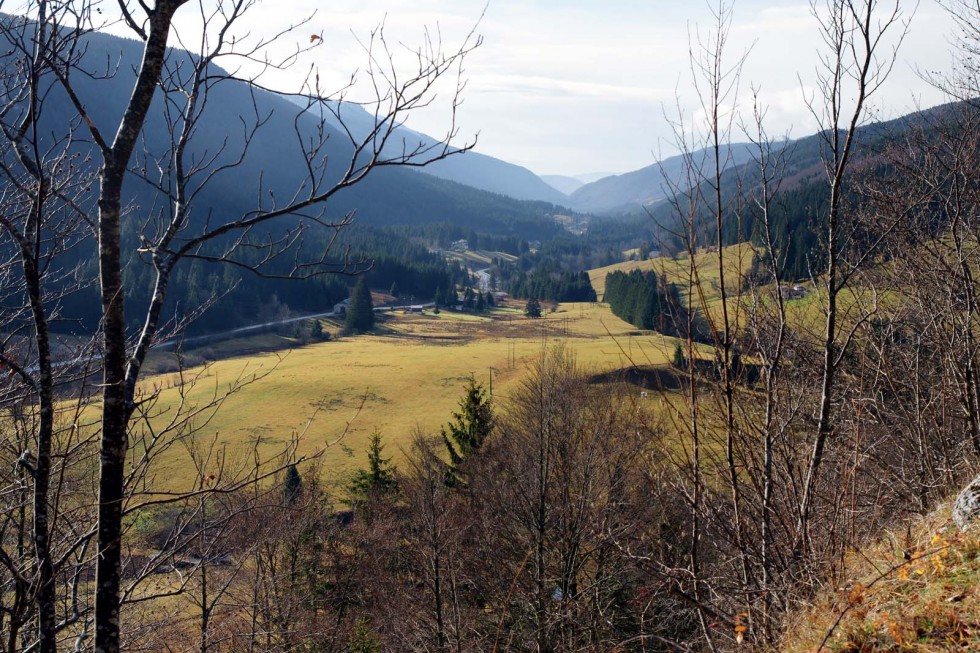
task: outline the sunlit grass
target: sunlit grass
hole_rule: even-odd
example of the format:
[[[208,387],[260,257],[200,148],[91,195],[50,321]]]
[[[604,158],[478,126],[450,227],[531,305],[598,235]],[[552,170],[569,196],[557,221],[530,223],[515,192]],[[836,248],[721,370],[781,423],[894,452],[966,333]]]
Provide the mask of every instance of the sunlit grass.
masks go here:
[[[668,257],[658,257],[642,261],[627,261],[589,271],[591,283],[600,299],[604,296],[606,275],[615,271],[631,272],[633,270],[654,271],[659,275],[665,275],[668,281],[686,288],[691,277],[691,259],[684,255],[676,258]],[[750,269],[755,249],[751,244],[744,243],[723,248],[722,253],[726,278],[726,287],[731,290],[737,288],[740,280]],[[710,302],[720,299],[720,278],[717,252],[701,251],[694,256],[694,263],[698,277],[704,289],[705,299]]]
[[[210,413],[197,438],[214,438],[229,448],[229,456],[244,455],[254,447],[262,458],[271,458],[288,446],[293,437],[299,437],[298,454],[307,456],[325,448],[323,473],[336,480],[365,464],[368,436],[379,430],[396,465],[402,458],[416,428],[433,435],[448,421],[471,375],[489,389],[492,370],[494,399],[503,404],[531,361],[552,345],[563,341],[585,370],[598,373],[636,365],[663,365],[673,353],[674,340],[652,332],[639,332],[599,304],[561,304],[554,313],[546,305],[542,319],[525,318],[519,301],[483,316],[447,312],[389,316],[374,335],[347,337],[281,352],[259,353],[219,360],[206,368],[188,369],[183,377],[197,376],[196,383],[183,385],[185,406],[203,405],[233,386],[243,375],[258,374],[258,379],[226,397],[219,409]],[[141,389],[160,391],[157,422],[162,423],[179,400],[180,377],[173,373],[145,377]],[[165,452],[156,477],[176,486],[189,480],[188,458],[183,446]],[[234,347],[234,342],[210,348]]]

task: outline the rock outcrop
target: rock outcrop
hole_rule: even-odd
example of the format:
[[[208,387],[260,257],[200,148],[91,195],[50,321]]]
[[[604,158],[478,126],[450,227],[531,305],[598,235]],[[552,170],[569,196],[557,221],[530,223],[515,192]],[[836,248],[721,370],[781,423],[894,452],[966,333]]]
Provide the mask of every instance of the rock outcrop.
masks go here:
[[[980,516],[980,475],[977,475],[962,491],[957,498],[952,509],[952,518],[961,531],[966,529],[972,525]]]

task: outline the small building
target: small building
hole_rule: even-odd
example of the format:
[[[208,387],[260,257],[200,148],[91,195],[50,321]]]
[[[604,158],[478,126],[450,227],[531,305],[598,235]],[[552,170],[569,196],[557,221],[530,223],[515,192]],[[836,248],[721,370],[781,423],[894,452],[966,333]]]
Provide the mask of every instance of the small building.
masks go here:
[[[333,313],[337,316],[346,316],[346,314],[351,302],[351,298],[348,298],[334,305]]]
[[[786,285],[782,285],[779,290],[781,298],[784,300],[799,299],[805,297],[807,292],[805,287],[798,285],[790,286]]]
[[[450,251],[461,253],[465,252],[469,249],[469,245],[467,239],[461,239],[453,242],[450,246]]]

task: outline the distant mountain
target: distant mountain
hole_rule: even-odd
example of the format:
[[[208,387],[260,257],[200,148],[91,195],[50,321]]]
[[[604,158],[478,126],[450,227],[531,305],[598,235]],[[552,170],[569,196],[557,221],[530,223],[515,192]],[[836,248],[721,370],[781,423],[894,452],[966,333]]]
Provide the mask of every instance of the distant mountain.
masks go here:
[[[622,174],[605,177],[581,187],[570,195],[572,205],[576,210],[594,213],[609,214],[630,212],[655,203],[665,198],[671,186],[680,186],[682,190],[687,190],[683,181],[687,168],[685,157],[678,155],[638,170]],[[739,166],[751,159],[752,146],[748,144],[732,144],[729,148],[730,166]],[[701,150],[691,155],[696,164],[703,163],[709,154],[709,150]]]
[[[261,202],[268,208],[309,189],[309,173],[302,153],[319,128],[318,117],[281,96],[233,80],[213,85],[190,146],[190,154],[214,169],[233,164],[234,168],[217,174],[202,188],[190,187],[197,195],[186,235],[192,234],[214,215],[244,214]],[[529,187],[543,187],[541,194],[557,199],[564,198],[526,169],[471,152],[450,156],[439,169],[441,180],[416,168],[387,167],[373,171],[365,181],[337,194],[325,207],[327,217],[335,219],[356,210],[358,219],[378,226],[446,221],[490,233],[528,232],[523,237],[536,238],[555,229],[548,214],[558,210],[548,202],[522,201],[444,180],[453,176],[461,178],[484,170],[487,177],[524,179]],[[81,65],[96,72],[105,68],[107,60],[116,64],[117,73],[110,77],[78,74],[74,87],[95,125],[112,134],[133,85],[142,45],[137,41],[95,32],[84,37],[85,54]],[[163,156],[173,147],[166,106],[160,99],[152,103],[142,135],[140,161]],[[76,112],[66,94],[55,84],[46,98],[41,128],[55,139],[77,126]],[[320,155],[327,162],[320,176],[321,184],[339,178],[353,151],[348,137],[328,124],[325,131],[329,137]],[[167,205],[169,198],[154,185],[138,181],[134,175],[125,187],[128,195],[144,211]],[[368,128],[371,118],[362,108],[345,105],[344,116],[350,111],[352,131]],[[172,49],[168,55],[175,70],[188,53]],[[429,138],[403,128],[405,143]],[[252,135],[244,128],[261,116],[262,126]],[[288,216],[281,219],[284,227],[306,216]],[[402,147],[400,140],[389,143],[389,148]],[[240,151],[246,154],[237,162]]]
[[[191,174],[188,192],[193,198],[188,222],[172,243],[176,248],[219,220],[231,220],[259,209],[268,210],[309,194],[311,181],[326,185],[340,178],[353,152],[348,137],[329,124],[323,128],[329,137],[312,172],[306,165],[303,150],[316,141],[321,127],[318,118],[285,98],[231,79],[212,85],[187,153],[204,168]],[[549,239],[562,230],[551,217],[560,210],[551,203],[517,199],[459,184],[408,168],[388,167],[375,170],[361,183],[337,193],[326,204],[267,222],[249,232],[250,242],[276,242],[298,226],[318,220],[338,221],[353,213],[356,225],[384,228],[440,224],[484,234],[528,240]],[[148,262],[132,254],[144,228],[151,239],[163,225],[155,216],[166,215],[172,203],[167,180],[162,186],[152,180],[158,162],[166,170],[173,146],[171,109],[159,94],[152,102],[132,166],[136,170],[124,187],[125,202],[131,206],[123,227],[123,238],[131,254],[125,272],[131,281],[126,300],[145,305],[153,272]],[[236,287],[235,301],[277,299],[303,310],[329,305],[344,288],[340,277],[320,277],[300,282],[256,278],[233,266],[186,260],[175,269],[170,288],[168,311],[181,312],[184,306],[200,306],[202,296]],[[108,135],[114,134],[133,86],[142,50],[141,42],[94,32],[82,38],[82,71],[72,77],[74,90],[95,126]],[[38,120],[42,151],[67,140],[67,133],[81,129],[73,103],[59,85],[51,83]],[[445,174],[499,176],[503,180],[524,179],[544,187],[549,197],[564,198],[525,169],[467,152],[468,162]],[[331,260],[345,260],[346,235],[332,243],[333,229],[310,229],[297,246],[303,249],[302,260],[318,259],[330,246]],[[74,319],[87,326],[97,319],[98,300],[91,287],[64,300],[62,314],[66,323]],[[89,240],[69,249],[58,263],[68,269],[80,264],[88,276],[96,272],[95,243]],[[167,69],[185,75],[189,53],[170,49]],[[295,260],[289,254],[272,260],[266,271],[273,275],[288,275]],[[16,50],[0,47],[1,65],[15,66]],[[74,147],[83,162],[94,145],[79,140]],[[95,187],[79,203],[83,208],[95,211]],[[237,318],[225,313],[228,323],[255,317],[244,310]],[[232,244],[228,240],[210,245],[214,252]],[[243,257],[256,256],[248,246],[238,250]],[[416,265],[436,265],[428,260],[417,260]],[[254,133],[248,128],[258,121],[262,124]],[[355,258],[364,251],[354,249],[348,254]],[[107,61],[115,74],[106,77]]]
[[[549,185],[528,169],[476,152],[471,151],[426,166],[421,172],[479,189],[504,195],[517,199],[549,202],[558,205],[569,205],[570,201],[567,195]]]
[[[823,258],[820,253],[823,243],[820,224],[828,209],[830,195],[824,157],[828,133],[822,132],[781,144],[779,192],[770,208],[770,227],[784,265],[786,279],[804,279],[822,271]],[[852,183],[848,192],[876,179],[885,179],[897,171],[891,157],[908,155],[908,149],[924,139],[929,139],[932,132],[954,134],[976,117],[970,104],[965,102],[938,106],[887,121],[868,124],[857,129],[854,135],[854,148],[850,160]],[[762,245],[763,226],[756,211],[746,210],[736,215],[736,193],[746,198],[760,191],[760,170],[752,159],[739,165],[732,165],[722,174],[720,186],[723,201],[731,212],[724,217],[722,243],[728,245],[751,240]],[[677,211],[670,203],[662,202],[649,209],[653,223],[669,227],[677,225]],[[716,219],[710,206],[704,205],[697,212],[699,221],[712,222]],[[668,251],[682,249],[682,244],[671,235],[665,244]],[[713,181],[707,181],[704,191],[713,194]],[[687,200],[683,194],[678,198],[683,208]],[[858,191],[849,200],[861,201]]]
[[[559,175],[541,175],[540,178],[555,189],[567,195],[570,195],[586,183],[574,177]]]
[[[688,161],[680,155],[667,158],[660,162],[635,171],[606,177],[584,185],[569,195],[573,208],[579,211],[602,215],[637,213],[658,203],[666,197],[672,187],[681,195],[689,190],[686,175],[689,163],[709,171],[713,166],[711,149],[703,149],[693,153]],[[810,195],[827,179],[821,155],[824,139],[820,133],[793,140],[773,143],[773,152],[783,149],[781,165],[783,179],[780,187],[783,194]],[[908,130],[948,121],[957,113],[959,105],[954,103],[919,111],[888,121],[868,124],[859,128],[855,136],[855,160],[875,159],[877,149],[885,142],[902,138],[902,134]],[[729,145],[722,155],[727,159],[721,185],[724,194],[730,194],[739,188],[749,192],[758,181],[758,172],[754,163],[757,147],[743,142]],[[652,211],[660,223],[667,225],[671,207],[658,206]],[[802,215],[806,207],[801,207],[798,214]],[[791,203],[796,205],[798,197],[794,197]],[[744,228],[750,221],[743,221]],[[800,257],[807,253],[801,250]]]
[[[421,171],[433,176],[521,200],[542,201],[560,205],[571,204],[566,193],[552,186],[526,168],[471,150],[425,166]],[[336,115],[327,112],[328,121],[339,129],[348,128],[355,137],[360,139],[370,133],[374,126],[374,116],[358,104],[346,103],[339,107],[335,102],[332,106]],[[399,125],[386,143],[386,151],[391,152],[430,147],[439,142],[435,138]],[[305,98],[295,98],[294,103],[305,105]]]
[[[616,173],[608,171],[603,171],[601,172],[592,172],[573,175],[574,178],[580,181],[584,184],[592,183],[606,177],[615,176]]]

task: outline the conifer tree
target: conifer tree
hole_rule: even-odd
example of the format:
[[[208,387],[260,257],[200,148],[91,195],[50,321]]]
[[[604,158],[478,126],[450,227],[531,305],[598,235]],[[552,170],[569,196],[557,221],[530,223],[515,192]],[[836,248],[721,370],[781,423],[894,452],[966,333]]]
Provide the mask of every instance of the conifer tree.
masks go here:
[[[673,358],[673,366],[677,369],[685,369],[685,358],[684,354],[683,349],[680,342],[678,341],[675,347]]]
[[[541,309],[540,302],[533,297],[527,301],[524,312],[527,317],[534,318],[540,318],[542,314]]]
[[[316,341],[323,339],[324,333],[322,325],[319,319],[314,319],[310,327],[310,338]]]
[[[390,463],[391,459],[383,457],[384,446],[380,432],[375,432],[370,437],[368,448],[368,468],[357,471],[350,485],[350,492],[355,501],[367,499],[374,496],[393,493],[397,491],[397,484],[395,478],[395,468]]]
[[[346,648],[346,653],[377,653],[381,650],[381,646],[372,633],[369,627],[366,619],[362,618],[357,621],[353,632]]]
[[[284,484],[284,493],[287,503],[293,504],[299,495],[302,488],[302,479],[295,464],[290,464],[286,469]]]
[[[352,332],[366,332],[371,330],[375,323],[371,294],[365,277],[361,276],[358,280],[351,296],[351,302],[346,315],[346,327]]]
[[[459,402],[460,411],[453,413],[453,421],[443,428],[441,433],[449,455],[449,468],[447,474],[447,483],[451,485],[459,485],[462,479],[458,468],[467,457],[479,451],[492,431],[494,418],[493,417],[492,400],[488,397],[482,385],[478,383],[471,377],[463,397]]]

